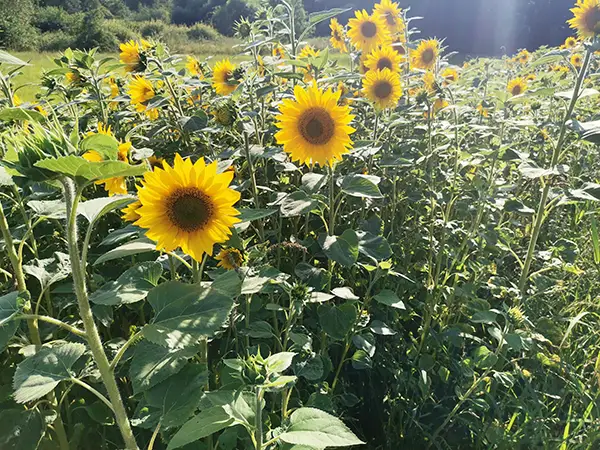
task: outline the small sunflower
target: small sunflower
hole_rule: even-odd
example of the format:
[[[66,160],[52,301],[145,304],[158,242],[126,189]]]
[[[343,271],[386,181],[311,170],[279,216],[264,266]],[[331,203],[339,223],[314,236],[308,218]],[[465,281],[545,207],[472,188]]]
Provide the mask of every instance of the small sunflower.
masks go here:
[[[238,84],[235,78],[234,73],[237,67],[228,60],[230,59],[225,59],[216,64],[213,70],[213,76],[212,85],[218,95],[229,95],[237,88]]]
[[[202,67],[199,61],[195,58],[191,56],[187,56],[187,61],[185,66],[186,68],[192,76],[197,76],[201,78],[202,78],[204,74],[203,73]]]
[[[163,166],[164,160],[165,162],[164,158],[157,157],[153,155],[149,157],[148,156],[147,161],[150,166],[151,170],[153,170],[156,168],[162,168]]]
[[[385,22],[389,30],[393,33],[399,33],[403,32],[405,27],[404,22],[401,16],[401,9],[398,4],[389,0],[381,0],[380,3],[374,5],[374,13],[382,16],[385,20]]]
[[[35,106],[35,110],[36,110],[42,114],[43,116],[47,117],[48,115],[48,111],[46,111],[42,105],[37,105]]]
[[[345,54],[348,50],[346,45],[343,26],[340,24],[336,18],[332,18],[330,22],[330,27],[331,33],[330,42],[333,47],[339,50]]]
[[[18,107],[19,106],[23,103],[19,96],[16,93],[12,95],[12,100],[14,107]]]
[[[130,97],[131,103],[134,105],[141,105],[141,106],[155,96],[155,91],[153,86],[151,82],[145,78],[140,76],[136,76],[131,82],[129,86],[128,93]]]
[[[523,78],[519,77],[512,80],[508,83],[507,88],[508,92],[513,96],[516,96],[522,94],[526,91],[527,87],[526,81]]]
[[[338,106],[341,92],[320,91],[315,82],[305,90],[297,84],[294,90],[295,99],[284,99],[279,108],[280,114],[276,117],[278,121],[276,125],[280,130],[275,136],[279,144],[283,145],[284,150],[290,154],[292,160],[308,164],[331,165],[337,160],[341,160],[343,154],[347,153],[352,146],[352,142],[349,135],[355,131],[349,124],[353,117],[348,106]]]
[[[125,177],[115,177],[107,179],[101,180],[95,182],[96,185],[104,185],[105,190],[108,192],[109,196],[120,195],[127,194],[127,187]],[[129,162],[129,152],[132,146],[131,142],[120,143],[118,147],[117,160],[124,162]],[[102,162],[104,159],[101,154],[94,150],[88,150],[83,156],[83,158],[90,162]],[[113,135],[109,128],[102,128],[102,124],[98,123],[98,134],[102,134]]]
[[[412,53],[412,65],[416,68],[426,70],[430,70],[434,68],[436,64],[440,51],[440,43],[435,39],[421,41],[417,48]]]
[[[320,55],[320,51],[315,49],[310,45],[305,45],[298,55],[298,59],[316,58]],[[303,67],[304,73],[304,82],[308,82],[313,80],[313,67],[310,63],[304,69]]]
[[[525,77],[526,81],[535,81],[537,77],[536,76],[535,74],[529,74]]]
[[[435,76],[433,72],[432,71],[428,71],[424,74],[423,78],[424,88],[429,94],[433,94],[437,90],[437,86]]]
[[[218,255],[214,258],[220,262],[216,266],[221,267],[227,270],[235,270],[239,268],[244,263],[244,258],[242,254],[238,249],[232,248],[227,248],[222,250],[217,254]]]
[[[156,108],[145,108],[144,111],[144,113],[146,116],[150,121],[154,121],[158,119],[159,115],[159,110]]]
[[[406,56],[407,51],[406,48],[406,43],[405,39],[404,34],[397,34],[393,39],[391,45],[392,48],[403,60]]]
[[[578,42],[576,37],[570,36],[571,37],[567,37],[563,45],[563,47],[567,49],[571,49],[577,46]]]
[[[131,203],[125,208],[121,211],[123,212],[122,219],[129,222],[133,222],[137,221],[140,217],[140,216],[137,211],[141,206],[141,202],[139,200],[132,203]]]
[[[526,64],[529,60],[531,56],[531,54],[525,49],[523,49],[517,54],[516,59],[519,63],[524,64]]]
[[[577,0],[576,7],[570,10],[575,14],[573,18],[567,21],[572,29],[576,29],[578,36],[583,38],[592,37],[600,33],[600,0]]]
[[[281,60],[285,59],[285,52],[284,48],[280,45],[277,45],[273,47],[272,51],[272,55],[273,57]]]
[[[365,65],[371,70],[380,70],[387,68],[392,71],[398,72],[402,61],[400,55],[390,46],[376,48],[368,54],[365,61]]]
[[[402,88],[399,74],[385,68],[380,71],[369,71],[364,77],[362,92],[365,97],[375,104],[375,107],[380,110],[390,108],[394,108],[397,104],[402,94]]]
[[[449,104],[445,99],[441,98],[437,98],[434,102],[431,108],[432,118],[436,116],[438,112],[445,108],[449,106]]]
[[[348,20],[348,35],[353,45],[364,52],[368,52],[379,45],[385,45],[391,41],[391,37],[389,29],[386,24],[385,18],[378,14],[368,15],[366,11],[355,11],[355,17]]]
[[[458,73],[456,69],[449,67],[442,71],[441,76],[443,78],[444,82],[443,82],[445,86],[446,86],[457,81],[458,79]]]
[[[79,73],[75,71],[70,71],[65,74],[65,77],[68,84],[76,84],[81,81],[81,77]]]
[[[482,103],[480,103],[476,108],[480,115],[486,118],[489,116],[489,108]]]
[[[233,206],[240,198],[240,193],[229,187],[234,175],[232,172],[217,173],[217,160],[207,165],[204,158],[200,158],[194,163],[189,159],[185,160],[177,153],[172,167],[166,162],[163,166],[145,174],[143,186],[138,187],[138,198],[142,205],[137,211],[140,218],[134,223],[147,230],[146,235],[157,242],[157,250],[172,251],[179,247],[197,261],[201,260],[204,254],[212,255],[214,244],[225,242],[231,234],[231,227],[241,220],[235,216],[240,214]]]
[[[570,61],[573,66],[577,68],[581,67],[583,63],[583,57],[582,55],[578,53],[574,53],[570,58]]]
[[[140,72],[145,70],[145,64],[143,61],[141,52],[151,47],[153,45],[144,40],[141,40],[141,44],[133,39],[128,42],[120,44],[120,62],[125,64],[125,71],[130,72]]]

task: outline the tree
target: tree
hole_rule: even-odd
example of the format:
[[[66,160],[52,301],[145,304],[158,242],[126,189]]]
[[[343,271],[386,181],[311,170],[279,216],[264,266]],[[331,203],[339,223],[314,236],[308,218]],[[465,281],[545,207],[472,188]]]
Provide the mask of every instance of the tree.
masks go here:
[[[23,50],[31,48],[35,43],[37,36],[37,31],[31,24],[34,12],[34,5],[33,0],[0,0],[0,47],[5,47],[17,50]]]

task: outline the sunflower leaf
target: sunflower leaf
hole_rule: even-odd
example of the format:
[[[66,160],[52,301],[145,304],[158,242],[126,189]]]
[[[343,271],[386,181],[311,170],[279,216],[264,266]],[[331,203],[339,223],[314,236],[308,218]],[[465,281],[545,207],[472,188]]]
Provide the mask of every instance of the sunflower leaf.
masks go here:
[[[89,182],[110,178],[142,175],[148,170],[144,164],[133,166],[124,162],[116,161],[90,162],[81,157],[72,155],[56,158],[51,158],[39,161],[35,165],[36,167],[48,170],[64,176],[83,179]]]

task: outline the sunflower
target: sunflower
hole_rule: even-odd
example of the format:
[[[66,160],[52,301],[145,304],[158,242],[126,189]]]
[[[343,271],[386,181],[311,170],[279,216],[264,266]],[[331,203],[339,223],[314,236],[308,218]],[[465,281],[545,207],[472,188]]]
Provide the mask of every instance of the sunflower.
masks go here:
[[[366,74],[370,69],[366,64],[366,58],[364,55],[360,57],[358,65],[359,71],[362,74]]]
[[[567,49],[571,49],[577,46],[578,42],[576,38],[572,36],[568,37],[567,37],[563,45],[563,47]]]
[[[481,103],[476,108],[480,115],[486,118],[489,116],[489,108],[483,105],[485,104]]]
[[[225,242],[231,234],[231,227],[241,220],[235,216],[240,214],[233,206],[240,198],[240,193],[228,187],[235,175],[231,172],[217,173],[217,160],[207,165],[204,158],[200,158],[194,163],[189,159],[184,160],[180,155],[176,154],[173,166],[164,163],[162,168],[158,168],[145,174],[143,185],[138,188],[138,197],[142,206],[136,211],[140,217],[134,224],[147,230],[146,235],[157,242],[157,249],[169,252],[179,247],[197,261],[201,260],[204,253],[212,255],[214,244]]]
[[[434,68],[440,52],[439,43],[435,38],[434,39],[421,41],[417,48],[412,53],[412,65],[416,68],[426,70],[430,70]]]
[[[378,14],[383,17],[388,28],[392,33],[399,33],[404,31],[404,23],[401,17],[401,9],[398,4],[389,0],[381,0],[380,3],[374,5],[374,14]]]
[[[218,95],[230,95],[237,87],[239,83],[235,80],[234,73],[236,66],[229,61],[229,59],[225,59],[216,64],[213,70],[213,77],[212,84],[215,90]]]
[[[160,158],[153,155],[149,157],[148,156],[147,161],[150,166],[151,170],[153,170],[158,167],[158,169],[162,167],[164,162],[164,158]]]
[[[599,33],[600,33],[600,0],[578,0],[576,6],[570,11],[574,13],[574,17],[567,21],[572,29],[576,29],[579,37],[593,37]]]
[[[512,80],[508,83],[507,88],[508,92],[513,96],[516,96],[524,93],[527,88],[527,86],[526,82],[523,78],[519,77]]]
[[[141,44],[133,40],[120,44],[120,62],[125,64],[125,71],[130,72],[139,72],[145,70],[145,65],[142,60],[141,51],[149,48],[153,45],[144,40],[141,40]]]
[[[151,99],[155,96],[155,91],[153,86],[151,82],[145,78],[140,76],[136,76],[131,82],[129,86],[128,92],[132,105],[138,105],[143,106],[143,104]]]
[[[435,77],[432,71],[428,71],[424,74],[423,79],[424,87],[426,91],[430,94],[433,94],[437,89]]]
[[[349,88],[341,81],[339,81],[337,87],[337,92],[340,92],[340,97],[338,101],[338,104],[342,106],[347,105],[349,105],[352,101],[353,94]]]
[[[15,107],[19,107],[22,103],[22,101],[19,96],[16,93],[12,95],[12,100],[14,108]]]
[[[405,58],[407,52],[406,48],[406,44],[404,34],[397,34],[393,39],[391,45],[392,49],[403,59]]]
[[[583,57],[582,55],[578,53],[574,53],[570,58],[570,61],[573,66],[577,68],[581,67],[583,63]]]
[[[343,26],[338,22],[336,18],[332,18],[330,22],[331,35],[330,40],[331,45],[335,48],[339,50],[345,54],[348,50],[346,45]]]
[[[144,113],[149,120],[152,121],[157,120],[159,116],[159,110],[156,108],[145,108],[144,111]]]
[[[81,77],[79,73],[75,71],[70,71],[65,74],[65,77],[68,84],[74,84],[78,83],[81,79]]]
[[[529,60],[531,56],[531,54],[525,49],[523,49],[517,54],[516,59],[519,63],[524,64],[526,64]]]
[[[537,78],[535,74],[529,74],[525,77],[526,81],[533,81],[537,79],[535,78]]]
[[[112,178],[96,181],[95,184],[100,185],[104,185],[104,187],[110,196],[127,194],[127,187],[125,177],[114,177]],[[117,160],[124,162],[129,162],[128,154],[132,146],[131,142],[126,142],[118,145]],[[101,162],[105,160],[100,153],[94,150],[88,150],[83,156],[83,158],[90,162]],[[104,129],[100,123],[98,125],[98,134],[102,134],[113,135],[109,127]]]
[[[197,76],[202,78],[203,77],[203,73],[201,65],[199,61],[195,58],[191,56],[187,56],[187,61],[185,66],[192,76]]]
[[[402,94],[402,89],[399,74],[385,68],[380,71],[369,71],[364,77],[362,92],[364,96],[374,103],[376,108],[380,110],[388,108],[392,108],[396,106]]]
[[[316,58],[320,55],[320,51],[316,50],[310,45],[305,45],[298,55],[298,59]],[[307,65],[304,69],[304,82],[308,82],[313,80],[313,67],[311,64],[307,64]]]
[[[353,44],[364,52],[368,52],[379,45],[385,45],[391,41],[391,35],[384,18],[378,14],[368,15],[366,11],[355,11],[355,17],[348,20],[348,36]]]
[[[434,118],[439,111],[449,106],[449,104],[445,99],[441,98],[437,98],[434,102],[431,107],[431,117]],[[429,114],[429,112],[425,112],[425,118],[428,118]]]
[[[133,222],[137,221],[140,217],[140,216],[137,211],[141,206],[141,202],[138,200],[132,203],[131,203],[125,208],[121,211],[123,212],[122,219],[129,222]]]
[[[390,46],[377,48],[367,55],[365,62],[365,65],[371,70],[381,70],[385,68],[395,72],[399,71],[401,59],[400,55]]]
[[[285,99],[280,106],[276,126],[281,129],[275,136],[279,144],[283,145],[285,151],[290,154],[292,160],[308,164],[331,165],[337,160],[341,160],[343,154],[347,153],[352,146],[352,142],[349,135],[355,131],[349,124],[353,117],[348,106],[342,106],[338,105],[341,93],[328,90],[324,92],[318,89],[317,85],[314,83],[306,89],[297,85],[294,90],[295,99]]]
[[[44,116],[46,117],[48,116],[48,112],[46,111],[42,105],[37,105],[33,108],[36,110]]]
[[[227,270],[234,270],[239,268],[244,262],[244,258],[242,254],[238,249],[232,248],[227,248],[221,250],[215,258],[219,262],[216,266],[221,267]]]
[[[272,55],[273,57],[281,60],[285,59],[285,52],[284,48],[280,45],[277,45],[273,47],[272,51]]]
[[[449,67],[442,71],[441,76],[444,80],[443,84],[446,86],[457,81],[458,79],[458,73],[456,69]]]

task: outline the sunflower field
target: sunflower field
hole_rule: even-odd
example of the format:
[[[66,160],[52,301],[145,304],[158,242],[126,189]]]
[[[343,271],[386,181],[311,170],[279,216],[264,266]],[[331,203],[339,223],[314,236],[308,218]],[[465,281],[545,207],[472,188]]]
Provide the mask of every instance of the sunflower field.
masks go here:
[[[15,80],[25,62],[2,50],[0,61],[0,449],[321,450],[326,448],[403,449],[600,449],[600,119],[600,0],[577,0],[569,24],[575,33],[559,48],[544,48],[498,59],[475,59],[456,65],[443,40],[421,38],[410,11],[389,0],[381,0],[372,11],[356,11],[346,25],[337,21],[341,8],[310,15],[308,28],[297,33],[294,7],[284,0],[235,25],[244,58],[218,61],[173,54],[161,41],[122,42],[119,57],[99,57],[96,51],[66,50],[42,77],[35,102],[21,101]],[[331,27],[330,47],[318,49],[305,44],[311,29],[325,20]]]

